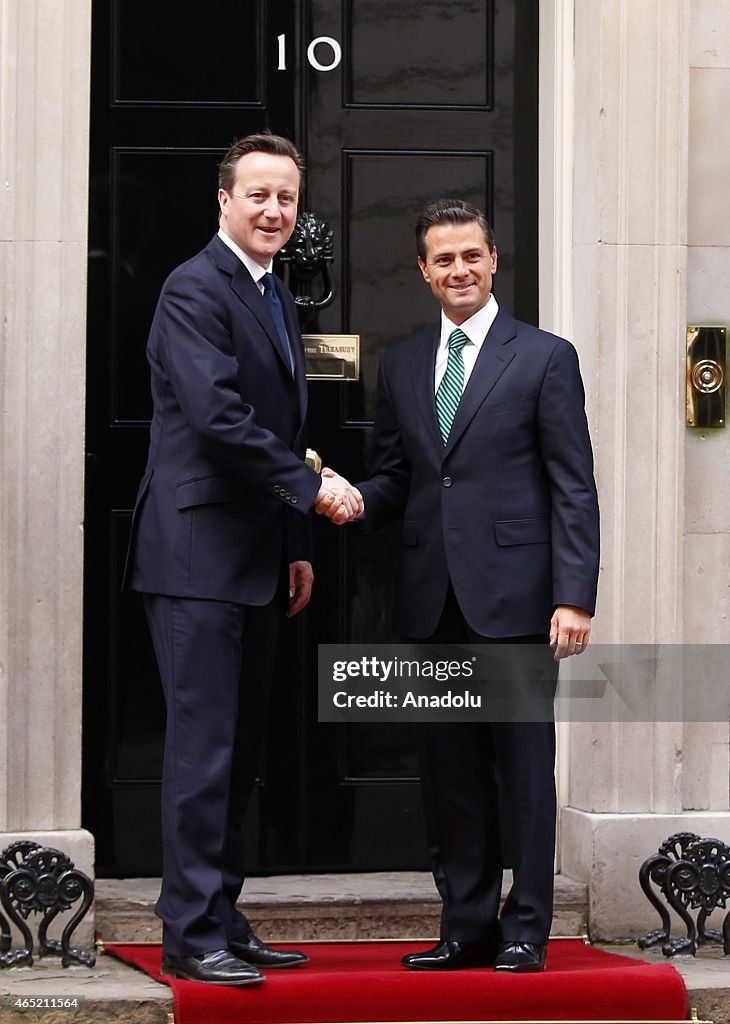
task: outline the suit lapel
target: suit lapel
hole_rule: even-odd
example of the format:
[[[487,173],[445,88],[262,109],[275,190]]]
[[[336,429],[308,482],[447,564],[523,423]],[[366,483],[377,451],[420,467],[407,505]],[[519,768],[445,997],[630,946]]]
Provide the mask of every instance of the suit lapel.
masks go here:
[[[412,370],[412,380],[417,407],[430,437],[439,448],[444,448],[436,413],[434,381],[435,377],[435,363],[437,350],[440,338],[440,326],[428,334],[424,340],[424,347],[429,350],[414,360]]]
[[[248,271],[239,260],[238,267],[233,276],[231,286],[233,291],[247,306],[255,316],[262,327],[277,356],[285,367],[288,374],[291,375],[291,367],[285,356],[277,330],[267,308],[265,299]]]
[[[294,362],[294,378],[297,388],[301,421],[304,421],[306,415],[307,399],[306,369],[303,344],[300,330],[295,311],[293,314],[291,304],[282,293],[282,289],[277,281],[277,287],[284,312],[285,322],[290,342],[291,350]]]
[[[517,333],[516,321],[509,315],[500,310],[482,346],[457,410],[447,444],[444,448],[444,454],[448,453],[458,441],[480,407],[485,401],[499,379],[516,354],[509,344]]]
[[[284,355],[278,333],[266,306],[263,296],[247,269],[233,251],[231,251],[216,234],[212,240],[208,248],[217,266],[231,277],[231,289],[256,318],[272,346],[277,356],[291,375],[291,369]]]

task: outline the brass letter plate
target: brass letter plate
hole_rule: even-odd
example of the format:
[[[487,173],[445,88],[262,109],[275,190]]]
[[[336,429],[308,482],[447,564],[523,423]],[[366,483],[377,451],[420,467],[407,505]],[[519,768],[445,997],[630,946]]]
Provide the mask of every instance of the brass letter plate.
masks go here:
[[[306,334],[302,336],[304,345],[307,380],[325,380],[354,381],[359,380],[360,364],[360,335],[321,334]]]
[[[689,325],[687,330],[686,411],[686,422],[688,426],[702,428],[716,428],[725,426],[726,390],[726,328],[722,326]]]

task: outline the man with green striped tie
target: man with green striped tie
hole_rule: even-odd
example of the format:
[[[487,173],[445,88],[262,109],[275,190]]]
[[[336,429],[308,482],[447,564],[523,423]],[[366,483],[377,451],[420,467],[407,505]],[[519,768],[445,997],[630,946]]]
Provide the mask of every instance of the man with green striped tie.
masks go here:
[[[481,211],[457,199],[436,201],[424,209],[415,228],[420,271],[441,306],[440,324],[387,348],[380,365],[369,481],[360,484],[368,533],[391,519],[402,518],[402,542],[397,599],[399,630],[404,639],[452,644],[532,644],[548,683],[547,720],[428,722],[419,724],[422,790],[435,880],[443,901],[440,941],[434,948],[409,954],[402,962],[410,969],[437,970],[490,966],[503,973],[543,971],[552,917],[556,801],[554,779],[555,736],[552,707],[558,659],[582,652],[588,644],[597,586],[599,547],[598,507],[578,357],[571,343],[516,320],[499,307],[491,289],[498,258],[492,230]],[[502,869],[513,868],[513,885],[499,913]],[[531,681],[515,675],[520,690]]]

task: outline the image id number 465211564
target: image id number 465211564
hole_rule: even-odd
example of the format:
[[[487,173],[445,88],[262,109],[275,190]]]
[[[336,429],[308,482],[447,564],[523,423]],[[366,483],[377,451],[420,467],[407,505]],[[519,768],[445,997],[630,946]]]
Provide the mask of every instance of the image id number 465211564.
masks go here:
[[[29,1012],[40,1013],[54,1011],[75,1011],[81,1008],[84,1002],[84,997],[78,996],[51,996],[47,995],[39,996],[12,994],[0,994],[0,1010],[13,1010],[17,1012]]]

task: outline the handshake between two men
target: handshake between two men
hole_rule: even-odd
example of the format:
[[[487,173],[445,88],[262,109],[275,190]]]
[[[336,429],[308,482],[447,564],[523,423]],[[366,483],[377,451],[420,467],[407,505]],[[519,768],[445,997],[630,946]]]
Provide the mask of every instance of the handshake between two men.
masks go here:
[[[360,517],[364,511],[364,502],[360,491],[346,479],[326,466],[321,472],[322,484],[315,500],[314,508],[317,513],[325,516],[336,525],[342,525]]]

